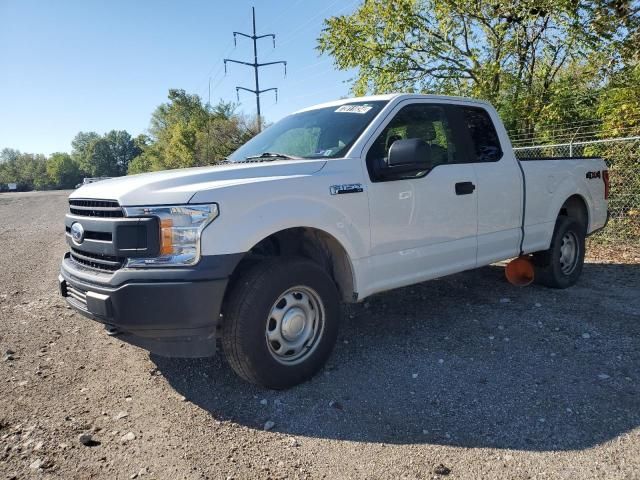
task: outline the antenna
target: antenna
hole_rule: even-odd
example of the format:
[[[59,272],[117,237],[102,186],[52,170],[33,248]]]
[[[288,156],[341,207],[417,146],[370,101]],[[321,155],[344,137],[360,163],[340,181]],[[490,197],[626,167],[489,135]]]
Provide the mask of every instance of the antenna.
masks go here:
[[[270,34],[256,35],[255,7],[252,7],[253,29],[253,34],[249,35],[241,32],[233,32],[235,46],[237,41],[237,36],[242,36],[253,40],[254,59],[253,63],[224,58],[225,75],[227,71],[227,63],[229,62],[243,65],[253,67],[255,76],[255,89],[251,89],[239,86],[236,87],[237,97],[239,101],[239,91],[242,90],[256,94],[257,120],[258,131],[261,131],[262,126],[261,117],[260,94],[270,91],[275,91],[276,103],[278,99],[278,88],[269,88],[260,90],[259,83],[259,69],[266,66],[278,64],[283,64],[284,68],[284,74],[286,77],[286,70],[287,62],[283,60],[263,63],[258,63],[257,40],[264,38],[271,37],[273,42],[273,48],[275,48],[275,34],[269,33]]]

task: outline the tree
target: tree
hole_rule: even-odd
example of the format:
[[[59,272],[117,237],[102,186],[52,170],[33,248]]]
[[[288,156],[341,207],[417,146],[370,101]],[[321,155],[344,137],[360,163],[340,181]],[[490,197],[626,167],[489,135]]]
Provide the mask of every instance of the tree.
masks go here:
[[[207,111],[208,117],[206,129],[199,131],[197,135],[196,152],[196,161],[198,165],[206,165],[212,163],[211,159],[218,160],[223,159],[258,133],[256,124],[245,117],[236,113],[237,106],[230,102],[221,101],[215,106],[207,105]]]
[[[123,130],[113,130],[102,136],[94,132],[79,132],[72,142],[72,157],[78,164],[83,172],[90,176],[96,177],[103,176],[121,176],[127,173],[130,161],[141,153],[142,149],[138,142],[143,139],[133,139],[129,133]]]
[[[0,163],[6,163],[15,161],[20,154],[20,151],[14,149],[8,148],[4,148],[0,153]]]
[[[640,135],[640,63],[630,66],[617,73],[606,88],[602,90],[599,101],[598,112],[603,121],[603,128],[613,136],[627,136]]]
[[[501,112],[508,127],[531,133],[543,110],[553,99],[553,89],[559,79],[570,65],[577,71],[591,60],[603,60],[595,77],[601,80],[620,67],[623,57],[620,53],[638,27],[638,6],[628,1],[611,2],[603,0],[529,0],[514,2],[463,0],[366,0],[353,14],[329,18],[318,40],[319,51],[332,55],[339,69],[358,69],[352,89],[356,94],[385,93],[398,90],[473,96],[490,100]]]
[[[130,161],[142,152],[141,148],[136,143],[136,142],[127,131],[122,130],[120,131],[112,130],[104,136],[103,140],[106,144],[106,148],[109,156],[110,166],[104,170],[110,172],[106,176],[117,176],[126,175]]]
[[[71,143],[72,147],[72,152],[71,154],[75,161],[79,164],[82,171],[89,175],[92,169],[91,167],[90,150],[94,142],[98,141],[101,137],[97,132],[84,132],[80,131],[74,138]]]
[[[10,155],[5,153],[8,149],[2,151],[3,157],[0,163],[0,184],[13,183],[17,184],[19,190],[31,190],[35,188],[40,189],[48,188],[50,183],[46,171],[46,157],[43,155],[35,154],[21,153],[16,150],[12,150]]]
[[[151,171],[153,168],[148,150],[152,142],[150,136],[143,134],[139,134],[134,140],[137,147],[142,153],[131,160],[128,167],[128,174],[136,174]]]
[[[72,188],[82,180],[82,173],[76,161],[67,153],[54,153],[48,158],[46,165],[46,173],[51,184],[56,188]]]
[[[151,140],[149,136],[145,134],[139,134],[136,138],[135,136],[134,142],[135,146],[141,151],[143,151],[151,142]]]
[[[27,189],[33,189],[42,190],[50,187],[50,183],[46,173],[46,156],[41,154],[29,154],[23,153],[18,159],[18,171],[21,177],[22,183]]]
[[[150,132],[156,141],[156,151],[151,156],[156,159],[155,163],[162,162],[162,168],[173,168],[188,167],[196,165],[197,140],[198,132],[206,131],[208,114],[199,96],[188,94],[183,90],[171,89],[168,96],[169,102],[161,105],[152,113]]]
[[[16,150],[5,148],[0,153],[0,189],[4,184],[11,183],[17,183],[18,175],[16,165],[17,158],[20,154],[20,152]]]
[[[154,164],[151,153],[147,151],[132,160],[129,165],[128,172],[129,175],[138,174],[153,171],[154,169]]]
[[[129,174],[155,170],[199,166],[213,164],[227,156],[254,135],[256,131],[245,118],[235,113],[236,106],[232,103],[220,102],[216,106],[204,105],[198,95],[187,94],[184,90],[169,90],[169,101],[159,106],[152,115],[150,129],[151,137],[139,138],[139,143],[144,144],[142,154],[134,159],[129,166]]]

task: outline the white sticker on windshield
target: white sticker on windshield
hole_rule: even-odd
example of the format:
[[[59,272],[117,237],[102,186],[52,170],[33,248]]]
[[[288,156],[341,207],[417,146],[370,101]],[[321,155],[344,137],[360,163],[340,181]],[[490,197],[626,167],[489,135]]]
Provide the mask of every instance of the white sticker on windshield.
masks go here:
[[[364,114],[371,110],[373,108],[372,106],[362,105],[344,105],[340,107],[334,112],[340,112],[353,113]]]

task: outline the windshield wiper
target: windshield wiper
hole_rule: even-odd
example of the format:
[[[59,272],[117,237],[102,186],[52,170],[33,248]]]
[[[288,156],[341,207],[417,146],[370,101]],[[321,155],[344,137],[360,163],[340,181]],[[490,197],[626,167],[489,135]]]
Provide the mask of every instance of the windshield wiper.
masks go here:
[[[292,160],[298,160],[302,157],[297,157],[284,154],[276,152],[264,152],[259,155],[255,155],[246,157],[245,161],[259,160],[266,161],[279,159]]]

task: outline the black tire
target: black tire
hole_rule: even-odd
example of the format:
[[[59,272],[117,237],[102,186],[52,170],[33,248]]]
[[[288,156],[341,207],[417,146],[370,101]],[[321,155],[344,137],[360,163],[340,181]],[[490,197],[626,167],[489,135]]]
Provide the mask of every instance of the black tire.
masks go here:
[[[534,253],[533,258],[535,269],[535,282],[548,287],[562,289],[572,286],[576,283],[582,272],[584,262],[586,227],[571,217],[559,216],[556,222],[550,248],[545,251]],[[563,246],[574,241],[577,249],[575,257],[569,263],[563,255]]]
[[[223,308],[222,343],[224,353],[233,370],[242,378],[254,384],[273,389],[282,389],[294,386],[311,378],[321,369],[330,355],[336,342],[340,317],[340,302],[336,287],[330,276],[318,264],[303,258],[278,257],[259,262],[245,270],[233,284]],[[312,339],[305,342],[308,348],[302,348],[303,357],[290,365],[282,354],[274,353],[274,343],[267,340],[267,330],[275,322],[270,318],[277,300],[288,291],[290,295],[296,295],[296,287],[302,287],[304,294],[321,302],[316,308],[310,308],[311,314],[307,316],[316,320],[305,320],[305,324],[314,325],[322,317],[322,332],[311,335]],[[283,319],[278,328],[285,324]],[[276,348],[281,344],[275,342]]]

